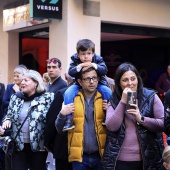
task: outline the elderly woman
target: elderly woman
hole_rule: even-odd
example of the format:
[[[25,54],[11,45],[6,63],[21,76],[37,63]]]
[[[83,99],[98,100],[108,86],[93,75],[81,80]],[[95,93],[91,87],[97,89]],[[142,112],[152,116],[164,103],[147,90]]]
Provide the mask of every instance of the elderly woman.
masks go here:
[[[16,67],[15,68],[13,72],[13,82],[12,84],[8,84],[6,89],[4,93],[4,95],[2,101],[2,108],[3,110],[2,119],[6,116],[10,99],[12,95],[20,90],[21,80],[21,76],[27,69],[27,67],[26,66],[21,64]],[[11,160],[9,156],[8,158],[5,154],[5,169],[7,170],[11,170]],[[6,136],[10,135],[10,131],[8,130],[4,132],[5,137]]]
[[[23,125],[15,141],[16,143],[17,150],[12,156],[12,170],[24,170],[28,169],[28,164],[30,170],[44,170],[46,162],[47,152],[44,147],[44,131],[46,119],[46,115],[49,108],[54,98],[54,94],[46,92],[45,93],[46,89],[41,76],[37,71],[32,70],[28,70],[22,75],[21,87],[21,91],[18,92],[12,95],[10,101],[7,114],[4,122],[2,128],[6,129],[12,127],[12,132],[11,136],[13,139],[16,135],[18,130],[20,129],[21,125],[27,116],[27,114],[29,115],[27,119]]]
[[[21,80],[21,75],[27,70],[26,65],[24,68],[24,65],[17,65],[19,66],[15,67],[13,74],[13,82],[12,84],[8,84],[7,87],[7,89],[5,91],[2,102],[3,111],[3,115],[4,117],[7,113],[7,111],[11,95],[19,91],[20,90]]]

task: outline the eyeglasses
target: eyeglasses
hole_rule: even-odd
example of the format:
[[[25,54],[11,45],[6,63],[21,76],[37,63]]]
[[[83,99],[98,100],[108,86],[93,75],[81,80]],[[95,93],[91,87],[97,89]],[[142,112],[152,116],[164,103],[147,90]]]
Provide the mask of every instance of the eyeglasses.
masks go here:
[[[92,79],[94,81],[92,82],[97,82],[98,81],[98,77],[94,77],[90,78],[91,77],[87,77],[82,80],[85,81],[87,83],[91,82]]]

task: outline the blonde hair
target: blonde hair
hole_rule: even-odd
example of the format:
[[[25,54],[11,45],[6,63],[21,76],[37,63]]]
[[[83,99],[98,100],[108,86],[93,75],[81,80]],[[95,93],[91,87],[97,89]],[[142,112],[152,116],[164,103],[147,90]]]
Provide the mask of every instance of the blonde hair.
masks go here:
[[[164,161],[164,162],[168,163],[170,160],[170,146],[166,146],[163,152],[162,157]]]
[[[23,73],[28,69],[25,68],[20,66],[20,65],[16,67],[15,66],[13,73],[16,74],[16,73],[19,74],[19,78],[21,81]]]
[[[50,82],[50,78],[48,74],[49,73],[44,73],[43,76],[43,80],[44,78],[46,82]]]
[[[24,72],[22,76],[28,77],[32,79],[33,81],[38,83],[38,85],[36,89],[36,92],[39,93],[47,91],[46,90],[46,88],[43,82],[43,80],[39,72],[38,72],[34,70],[26,70],[28,71]]]

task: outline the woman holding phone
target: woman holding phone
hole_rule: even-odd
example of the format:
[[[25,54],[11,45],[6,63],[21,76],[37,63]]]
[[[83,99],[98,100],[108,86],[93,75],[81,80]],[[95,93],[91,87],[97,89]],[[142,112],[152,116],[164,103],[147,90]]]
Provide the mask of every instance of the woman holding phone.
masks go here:
[[[163,149],[163,145],[161,133],[159,133],[163,131],[164,125],[163,121],[164,117],[164,108],[162,103],[155,91],[144,88],[143,85],[142,80],[136,68],[132,64],[128,63],[122,63],[117,69],[115,75],[115,90],[110,100],[110,103],[107,109],[106,116],[106,125],[108,130],[103,161],[104,170],[123,170],[127,169],[134,170],[147,170],[149,169],[160,170],[162,165],[161,160],[162,153]],[[127,109],[127,94],[132,93],[136,92],[137,94],[136,104],[129,104],[133,107]]]

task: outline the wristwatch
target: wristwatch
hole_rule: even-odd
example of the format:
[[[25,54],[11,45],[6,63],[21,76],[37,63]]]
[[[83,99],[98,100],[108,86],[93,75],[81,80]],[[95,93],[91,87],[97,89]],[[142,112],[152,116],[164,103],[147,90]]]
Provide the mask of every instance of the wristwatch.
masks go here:
[[[144,123],[144,116],[141,116],[141,118],[140,123]]]

